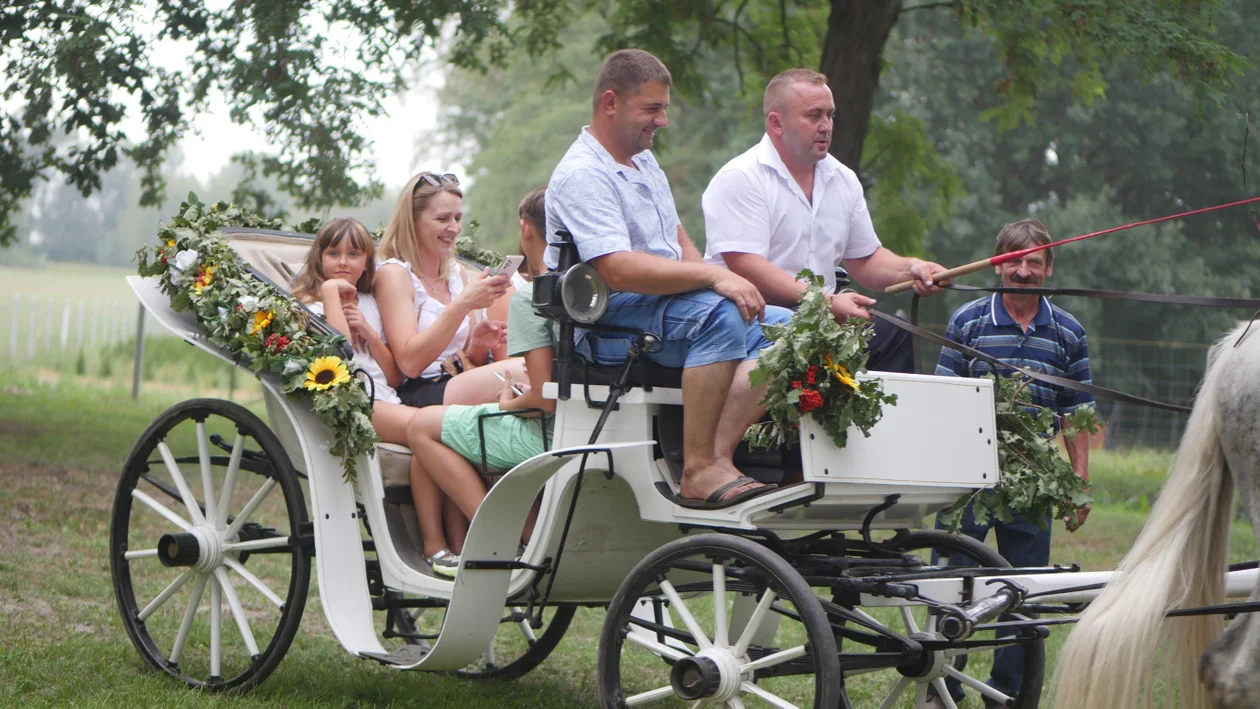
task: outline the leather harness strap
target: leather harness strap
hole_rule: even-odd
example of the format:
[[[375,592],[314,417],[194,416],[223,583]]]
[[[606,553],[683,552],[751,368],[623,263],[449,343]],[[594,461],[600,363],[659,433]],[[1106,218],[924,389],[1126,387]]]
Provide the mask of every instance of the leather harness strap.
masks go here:
[[[1084,392],[1122,402],[1182,413],[1190,413],[1191,407],[1134,395],[1108,388],[1083,383],[1010,364],[971,347],[949,340],[942,336],[885,313],[868,308],[871,315],[912,335],[960,352],[966,355],[986,362],[996,367],[1003,367],[1020,373],[1034,380],[1075,391]]]

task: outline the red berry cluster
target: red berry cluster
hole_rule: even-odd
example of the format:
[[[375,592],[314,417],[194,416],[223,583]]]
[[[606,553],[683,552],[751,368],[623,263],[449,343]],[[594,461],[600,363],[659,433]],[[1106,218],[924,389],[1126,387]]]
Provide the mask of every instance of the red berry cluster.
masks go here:
[[[817,365],[810,365],[807,371],[806,376],[806,383],[811,384],[815,384],[816,382],[817,373],[819,368]]]
[[[799,380],[793,380],[792,383],[792,389],[801,389],[802,387],[802,382]]]
[[[283,350],[292,341],[287,337],[276,333],[272,333],[265,339],[264,343],[265,347],[277,353]]]
[[[803,389],[799,401],[799,408],[802,413],[807,413],[821,407],[824,402],[820,392],[813,389]]]

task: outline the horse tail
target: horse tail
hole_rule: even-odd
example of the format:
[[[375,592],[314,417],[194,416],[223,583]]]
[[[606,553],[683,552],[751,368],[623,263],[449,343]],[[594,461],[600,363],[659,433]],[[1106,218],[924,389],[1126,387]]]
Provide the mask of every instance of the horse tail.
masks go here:
[[[1174,680],[1180,684],[1178,705],[1190,709],[1210,709],[1213,701],[1197,678],[1198,657],[1224,632],[1223,619],[1214,615],[1164,619],[1166,610],[1217,604],[1224,602],[1224,572],[1227,567],[1233,484],[1220,442],[1219,388],[1222,374],[1237,351],[1231,348],[1238,329],[1218,342],[1209,353],[1208,366],[1169,475],[1143,529],[1106,588],[1085,611],[1060,652],[1056,672],[1055,706],[1118,709],[1150,704],[1157,660],[1171,694]]]

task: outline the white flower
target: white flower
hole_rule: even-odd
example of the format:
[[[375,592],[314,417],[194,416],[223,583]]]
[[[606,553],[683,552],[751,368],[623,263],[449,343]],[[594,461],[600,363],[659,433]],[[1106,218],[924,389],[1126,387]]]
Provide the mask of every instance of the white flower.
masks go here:
[[[228,315],[229,311],[225,308],[220,305],[217,309],[219,318],[224,320]]]
[[[172,269],[183,272],[189,270],[197,263],[199,256],[197,251],[190,249],[178,251],[171,264]]]
[[[285,362],[282,372],[282,376],[290,376],[304,370],[305,366],[297,360],[292,360],[292,359]]]
[[[251,295],[245,295],[240,297],[239,304],[244,310],[251,312],[257,310],[259,303],[259,298]]]

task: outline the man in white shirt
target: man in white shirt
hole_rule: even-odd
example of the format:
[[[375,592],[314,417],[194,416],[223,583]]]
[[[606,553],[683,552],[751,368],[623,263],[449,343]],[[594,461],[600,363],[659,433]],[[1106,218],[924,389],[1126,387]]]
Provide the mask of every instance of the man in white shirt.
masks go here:
[[[808,69],[790,69],[773,78],[766,88],[763,105],[766,132],[759,144],[727,163],[712,179],[701,200],[706,224],[706,262],[723,264],[758,287],[767,303],[794,308],[806,286],[794,277],[804,267],[823,277],[829,289],[835,286],[835,266],[842,263],[856,283],[875,291],[912,278],[921,296],[939,292],[932,275],[946,269],[938,264],[896,255],[881,245],[873,227],[857,175],[828,153],[835,105],[824,75]],[[870,368],[885,371],[915,371],[908,335],[878,320],[871,346]],[[853,291],[832,295],[831,309],[838,321],[849,317],[872,318],[865,308],[876,301]]]

